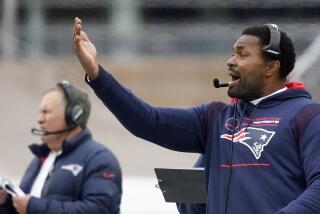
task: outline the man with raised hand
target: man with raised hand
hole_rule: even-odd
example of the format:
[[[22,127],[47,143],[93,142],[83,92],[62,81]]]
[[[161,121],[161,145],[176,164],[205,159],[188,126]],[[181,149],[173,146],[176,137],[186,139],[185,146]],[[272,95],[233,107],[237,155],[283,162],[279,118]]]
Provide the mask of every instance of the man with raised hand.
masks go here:
[[[216,86],[228,86],[228,96],[237,99],[235,103],[229,104],[214,102],[187,109],[165,108],[154,107],[144,102],[124,87],[96,61],[96,49],[82,29],[82,21],[75,17],[73,37],[73,48],[86,74],[86,81],[105,105],[130,132],[139,137],[169,149],[184,152],[204,153],[207,193],[206,214],[268,214],[272,213],[281,214],[299,214],[303,213],[314,214],[320,213],[320,124],[319,105],[313,102],[309,93],[301,88],[290,88],[286,81],[286,76],[294,69],[295,59],[295,52],[293,43],[286,33],[279,30],[277,26],[273,24],[263,25],[246,28],[233,46],[233,55],[226,62],[230,79],[229,83],[220,85],[217,81]]]

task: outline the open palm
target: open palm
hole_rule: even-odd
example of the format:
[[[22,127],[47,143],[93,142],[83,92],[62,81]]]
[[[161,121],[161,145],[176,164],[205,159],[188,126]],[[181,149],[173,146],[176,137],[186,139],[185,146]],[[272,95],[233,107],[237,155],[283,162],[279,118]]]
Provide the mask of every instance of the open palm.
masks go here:
[[[90,77],[94,78],[97,76],[98,70],[98,65],[96,61],[97,53],[95,46],[92,43],[84,31],[82,31],[82,24],[80,19],[76,18],[74,23],[73,40],[73,48],[82,66],[86,72]]]

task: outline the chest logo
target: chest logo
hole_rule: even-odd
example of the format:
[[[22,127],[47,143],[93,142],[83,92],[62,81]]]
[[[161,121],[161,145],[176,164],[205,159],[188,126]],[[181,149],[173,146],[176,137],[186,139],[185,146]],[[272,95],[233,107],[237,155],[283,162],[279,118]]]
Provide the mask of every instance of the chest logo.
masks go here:
[[[82,171],[83,167],[83,166],[76,164],[68,164],[70,165],[65,165],[61,166],[62,169],[70,171],[74,176],[76,176]]]
[[[272,138],[274,136],[275,132],[266,130],[261,128],[247,127],[248,128],[243,128],[232,136],[232,134],[224,134],[220,136],[220,138],[229,140],[230,141],[237,142],[242,144],[249,148],[257,160],[261,157],[262,152],[264,151],[264,147],[266,147]]]

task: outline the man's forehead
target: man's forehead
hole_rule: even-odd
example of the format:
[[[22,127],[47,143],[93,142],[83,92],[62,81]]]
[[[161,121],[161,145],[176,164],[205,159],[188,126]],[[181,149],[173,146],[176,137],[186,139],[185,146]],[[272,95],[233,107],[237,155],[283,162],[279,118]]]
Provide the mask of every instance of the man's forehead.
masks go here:
[[[240,49],[251,48],[260,47],[260,41],[258,37],[250,35],[242,35],[234,44],[233,49]]]
[[[57,105],[61,103],[63,99],[61,98],[63,98],[62,93],[58,92],[60,91],[54,90],[52,91],[51,91],[47,93],[42,97],[40,105],[42,104],[43,105]]]

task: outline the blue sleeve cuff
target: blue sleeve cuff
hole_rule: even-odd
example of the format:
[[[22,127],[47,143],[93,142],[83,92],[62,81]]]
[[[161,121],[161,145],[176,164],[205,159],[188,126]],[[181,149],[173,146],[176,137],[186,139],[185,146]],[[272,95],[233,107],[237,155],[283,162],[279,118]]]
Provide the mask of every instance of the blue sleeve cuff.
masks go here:
[[[97,78],[96,77],[93,81],[88,75],[85,75],[85,80],[88,85],[95,91],[99,91],[104,90],[110,87],[111,87],[112,83],[112,79],[113,79],[112,75],[105,70],[100,64],[99,66],[99,72]]]

